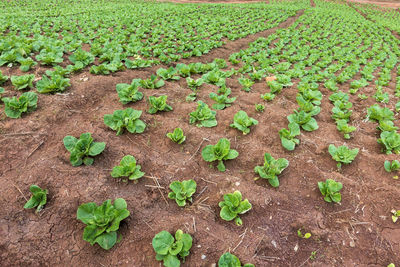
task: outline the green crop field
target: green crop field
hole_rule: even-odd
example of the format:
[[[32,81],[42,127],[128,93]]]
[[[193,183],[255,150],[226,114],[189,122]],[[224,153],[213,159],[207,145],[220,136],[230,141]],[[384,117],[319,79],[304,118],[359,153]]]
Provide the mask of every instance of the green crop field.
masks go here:
[[[0,262],[5,266],[168,266],[218,266],[222,267],[279,266],[400,266],[400,186],[398,178],[400,167],[400,9],[340,0],[271,0],[264,2],[222,3],[180,3],[125,0],[82,0],[4,1],[0,2],[0,189],[2,199],[0,209]]]

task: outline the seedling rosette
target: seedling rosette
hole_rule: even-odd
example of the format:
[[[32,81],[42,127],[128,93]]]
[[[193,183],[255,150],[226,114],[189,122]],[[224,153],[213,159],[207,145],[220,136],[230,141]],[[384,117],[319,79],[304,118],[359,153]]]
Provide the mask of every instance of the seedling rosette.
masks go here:
[[[250,133],[250,127],[258,124],[258,121],[253,118],[249,117],[245,111],[239,110],[234,116],[234,121],[231,125],[230,123],[230,127],[237,129],[240,131],[242,131],[243,135]]]
[[[207,145],[202,151],[202,156],[205,161],[209,162],[218,161],[218,163],[217,167],[219,171],[223,172],[226,170],[225,166],[223,162],[225,160],[235,159],[239,154],[236,150],[232,149],[230,149],[230,144],[229,140],[225,138],[221,138],[216,145]]]
[[[112,205],[111,200],[104,201],[102,205],[99,206],[93,202],[87,203],[80,205],[77,211],[77,219],[81,221],[87,225],[84,230],[83,235],[83,239],[93,245],[97,242],[103,249],[107,250],[113,247],[117,241],[117,231],[122,220],[128,217],[130,213],[127,209],[127,204],[125,200],[121,198],[117,198]]]
[[[221,208],[220,215],[220,216],[223,220],[230,221],[234,220],[236,224],[236,225],[240,226],[242,225],[242,221],[239,216],[239,214],[243,214],[250,210],[252,206],[248,200],[249,199],[242,200],[242,195],[240,191],[235,191],[234,193],[230,194],[230,193],[223,195],[224,201],[219,202],[219,207]]]
[[[341,169],[342,163],[346,164],[350,164],[355,158],[358,154],[359,150],[358,148],[352,149],[350,149],[346,146],[342,146],[338,147],[334,146],[336,145],[330,144],[328,148],[328,150],[333,159],[337,162],[338,162],[337,165],[338,169]]]
[[[104,115],[104,123],[113,130],[118,132],[116,135],[121,135],[126,128],[130,133],[143,133],[146,127],[146,125],[143,121],[139,119],[141,117],[142,111],[138,110],[135,110],[131,108],[128,108],[124,110],[117,110],[112,114],[108,114]]]
[[[31,198],[28,200],[24,206],[25,209],[29,209],[37,207],[36,208],[36,213],[40,212],[43,208],[44,206],[47,202],[47,198],[48,190],[46,189],[41,189],[39,186],[35,185],[31,185],[29,190],[32,194]]]
[[[135,180],[135,182],[140,178],[144,176],[145,173],[141,171],[141,166],[136,163],[136,158],[130,155],[125,155],[120,162],[120,165],[116,166],[112,169],[111,176],[115,178],[122,177],[128,177],[129,180]]]
[[[341,200],[341,195],[339,191],[341,190],[343,186],[341,182],[337,182],[331,179],[328,179],[324,182],[318,182],[318,186],[321,193],[324,197],[325,202],[332,202],[339,203]]]
[[[227,252],[222,255],[221,256],[218,262],[218,267],[255,267],[255,265],[247,263],[242,266],[240,261],[238,257],[228,252]]]
[[[5,109],[4,111],[7,117],[12,118],[19,118],[21,117],[23,113],[28,113],[33,111],[36,110],[37,106],[38,97],[36,93],[32,92],[24,92],[19,98],[13,97],[12,98],[6,97],[2,98],[2,102],[3,101],[5,105]]]
[[[172,133],[170,132],[166,134],[167,137],[174,142],[178,144],[182,144],[186,139],[186,135],[185,137],[183,131],[181,128],[175,128],[173,132]]]
[[[178,205],[178,206],[182,207],[186,205],[186,201],[192,202],[192,196],[196,191],[196,189],[197,185],[195,181],[191,179],[192,180],[185,180],[181,182],[179,181],[173,181],[169,186],[172,191],[167,196],[171,199],[175,199],[175,200]]]
[[[94,140],[91,136],[91,133],[82,133],[79,139],[72,136],[68,136],[64,137],[63,142],[65,147],[70,153],[70,161],[73,166],[79,166],[83,164],[88,165],[92,165],[95,160],[91,157],[98,155],[104,151],[106,144],[103,142],[94,142]]]
[[[282,173],[284,169],[285,169],[289,166],[289,162],[288,160],[284,158],[274,159],[269,153],[265,153],[264,156],[264,165],[262,166],[256,166],[254,169],[255,173],[257,173],[261,178],[266,179],[267,179],[271,186],[275,187],[279,187],[279,182],[278,175]]]

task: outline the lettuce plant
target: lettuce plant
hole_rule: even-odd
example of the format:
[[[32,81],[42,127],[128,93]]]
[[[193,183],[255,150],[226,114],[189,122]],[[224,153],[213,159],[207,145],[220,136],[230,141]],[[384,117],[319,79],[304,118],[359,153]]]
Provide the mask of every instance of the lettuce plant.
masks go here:
[[[127,204],[125,200],[121,198],[117,198],[112,205],[111,200],[106,200],[99,206],[93,202],[85,203],[79,206],[77,213],[77,219],[83,222],[86,226],[83,233],[83,239],[93,245],[97,242],[103,249],[107,250],[113,247],[117,241],[117,230],[119,229],[120,223],[123,219],[127,218],[130,214],[129,210],[127,210]]]
[[[245,135],[249,133],[250,131],[250,127],[258,124],[258,121],[248,116],[246,112],[241,110],[234,115],[234,121],[231,125],[230,123],[230,127],[237,129],[243,133]]]
[[[247,91],[245,92],[249,92],[251,91],[251,87],[254,85],[254,81],[251,80],[247,78],[246,78],[243,77],[238,79],[239,82],[242,86],[242,90]]]
[[[22,72],[26,72],[30,70],[33,66],[37,65],[37,64],[32,58],[28,57],[29,58],[22,58],[18,59],[18,61],[20,64],[20,68],[19,68]]]
[[[151,77],[149,79],[141,80],[140,81],[141,88],[142,87],[146,89],[157,89],[165,85],[165,83],[162,79],[157,81],[157,76],[155,75],[151,75]]]
[[[173,110],[172,107],[167,104],[167,95],[162,95],[158,97],[152,96],[150,96],[148,100],[149,100],[150,107],[148,111],[148,113],[153,114],[157,113],[159,111],[171,111]]]
[[[82,64],[83,67],[85,67],[94,62],[94,56],[89,52],[87,52],[79,48],[70,56],[69,55],[69,59],[73,64],[77,65],[78,64]]]
[[[51,93],[64,92],[67,87],[71,86],[71,85],[69,81],[71,80],[60,75],[52,75],[50,78],[45,75],[44,75],[41,80],[40,80],[36,83],[37,91],[40,93]]]
[[[179,80],[180,78],[180,76],[175,75],[178,74],[178,70],[172,67],[171,67],[167,69],[161,68],[160,68],[156,71],[157,75],[161,77],[164,80]]]
[[[378,143],[382,145],[383,145],[385,153],[388,154],[392,154],[392,152],[396,154],[399,154],[400,152],[400,134],[394,131],[388,132],[390,131],[384,131],[380,134],[380,138],[378,139]]]
[[[116,90],[121,103],[126,104],[130,102],[135,102],[140,100],[143,99],[143,93],[138,91],[138,89],[140,86],[140,80],[138,79],[133,79],[131,83],[132,84],[121,83],[116,85]]]
[[[348,147],[343,145],[343,146],[336,147],[335,145],[331,144],[330,144],[328,148],[328,150],[333,159],[337,162],[338,162],[337,165],[338,169],[341,169],[342,163],[346,164],[350,164],[355,158],[360,150],[357,148],[353,149],[349,149]]]
[[[218,86],[222,86],[225,85],[225,79],[224,72],[221,71],[217,69],[214,70],[209,72],[203,75],[202,78],[206,83],[213,84]]]
[[[28,89],[32,89],[34,86],[33,87],[33,82],[35,78],[35,75],[33,74],[25,74],[27,75],[15,76],[11,76],[11,82],[14,87],[18,90]]]
[[[216,115],[215,111],[211,110],[207,104],[201,101],[197,101],[198,105],[195,111],[192,112],[188,115],[190,116],[189,123],[192,124],[198,122],[196,125],[198,127],[213,127],[217,125]]]
[[[242,265],[238,257],[228,252],[227,252],[220,256],[218,263],[218,267],[255,267],[255,265],[247,263],[247,264]]]
[[[65,147],[70,153],[70,161],[73,166],[79,166],[83,164],[88,165],[92,165],[95,160],[91,157],[98,155],[104,151],[106,144],[103,142],[95,142],[90,133],[82,133],[79,139],[72,136],[68,136],[64,137],[63,142]]]
[[[32,194],[31,198],[28,200],[24,206],[25,209],[29,209],[37,207],[36,208],[36,213],[40,212],[43,208],[44,206],[47,202],[47,198],[48,190],[46,189],[41,189],[39,186],[35,185],[31,185],[29,189]]]
[[[264,112],[265,108],[266,107],[262,104],[255,104],[255,109],[256,111],[261,113]]]
[[[112,114],[108,114],[104,115],[104,123],[113,130],[118,132],[116,135],[121,135],[125,128],[131,133],[143,133],[146,127],[146,125],[143,121],[139,119],[141,117],[142,111],[138,110],[135,110],[131,108],[127,108],[123,110],[115,110]]]
[[[302,110],[299,112],[296,110],[294,110],[294,113],[287,116],[288,121],[291,123],[295,123],[299,125],[303,130],[308,131],[313,131],[318,129],[318,125],[315,119],[313,118],[311,113],[308,113]]]
[[[172,133],[170,132],[165,135],[171,140],[176,143],[181,144],[186,140],[186,136],[184,136],[183,130],[180,128],[175,128],[173,132]]]
[[[318,186],[321,193],[324,197],[325,202],[332,202],[339,203],[341,200],[341,195],[339,191],[343,188],[342,183],[338,182],[335,181],[331,179],[328,179],[324,182],[318,182]]]
[[[189,255],[192,244],[192,237],[188,234],[183,232],[182,230],[178,229],[175,234],[175,237],[168,232],[164,230],[155,235],[152,241],[153,248],[156,253],[156,260],[163,261],[164,266],[169,267],[179,267],[181,258],[183,263],[185,261],[185,257]]]
[[[389,121],[393,121],[394,119],[394,114],[390,109],[385,107],[383,108],[382,108],[377,104],[375,104],[373,105],[367,109],[367,118],[371,121],[377,122],[389,120]]]
[[[394,160],[391,162],[387,160],[384,163],[384,169],[388,172],[396,171],[400,169],[400,162],[398,160]]]
[[[178,205],[178,206],[182,207],[186,205],[186,201],[192,202],[192,196],[196,191],[197,184],[194,180],[190,179],[191,180],[185,180],[181,182],[179,181],[173,181],[169,186],[172,191],[167,196],[171,199],[175,199],[175,200]]]
[[[231,91],[230,89],[226,89],[228,90],[223,94],[218,95],[212,91],[209,95],[210,98],[216,102],[216,103],[212,105],[212,107],[213,109],[222,110],[226,108],[226,107],[230,107],[232,103],[236,100],[236,97],[229,98]]]
[[[223,160],[227,160],[234,159],[240,154],[235,150],[230,148],[230,144],[229,140],[225,138],[221,138],[216,145],[207,145],[202,151],[202,156],[205,161],[209,162],[218,161],[218,163],[217,167],[219,171],[224,172],[226,169]]]
[[[190,71],[190,67],[188,65],[180,63],[176,65],[176,70],[177,70],[179,75],[182,77],[189,77],[191,73]]]
[[[33,111],[36,110],[37,106],[38,97],[36,93],[32,92],[24,92],[19,98],[13,97],[12,98],[6,97],[2,98],[2,102],[3,101],[5,105],[5,109],[4,111],[7,117],[12,118],[20,118],[23,112],[24,113],[28,113]]]
[[[397,222],[399,217],[400,217],[400,210],[396,210],[394,209],[392,210],[391,211],[392,215],[392,219],[393,223],[396,223]],[[394,263],[393,266],[394,267]]]
[[[186,80],[188,87],[194,91],[198,91],[197,90],[204,82],[205,81],[201,78],[197,78],[199,79],[195,80],[189,77],[187,77]]]
[[[298,145],[300,141],[295,137],[299,135],[300,135],[300,128],[298,124],[296,123],[289,123],[288,128],[288,129],[282,128],[284,129],[279,130],[279,134],[281,141],[282,146],[286,149],[290,151],[293,151],[296,145]]]
[[[236,224],[236,225],[240,226],[242,225],[242,221],[239,216],[239,214],[243,214],[250,210],[252,206],[248,200],[249,199],[242,200],[242,195],[240,191],[236,191],[232,194],[230,193],[223,195],[224,201],[219,202],[219,207],[221,208],[220,215],[220,216],[223,220],[230,221],[234,220]]]
[[[287,168],[289,164],[288,160],[284,158],[274,159],[269,153],[265,153],[264,156],[264,165],[262,166],[256,166],[254,169],[255,173],[257,173],[261,178],[266,179],[267,179],[271,186],[275,187],[279,187],[279,182],[278,175],[282,173],[283,170]]]
[[[141,171],[141,166],[136,163],[136,158],[130,155],[125,155],[120,162],[120,165],[113,167],[111,174],[111,176],[115,178],[124,177],[128,177],[129,180],[135,180],[135,181],[144,176],[145,173]]]
[[[356,127],[352,126],[349,125],[347,121],[348,120],[342,119],[336,121],[337,127],[338,130],[344,134],[344,138],[346,139],[350,139],[350,133],[351,133],[356,130]]]

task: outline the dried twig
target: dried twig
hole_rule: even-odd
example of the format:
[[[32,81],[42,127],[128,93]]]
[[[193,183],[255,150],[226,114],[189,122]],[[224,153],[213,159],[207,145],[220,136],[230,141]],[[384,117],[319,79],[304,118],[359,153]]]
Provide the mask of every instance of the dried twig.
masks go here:
[[[18,190],[26,201],[28,201],[28,200],[20,189],[13,183],[12,183],[14,187]]]
[[[200,179],[208,183],[211,183],[217,185],[218,185],[216,182],[210,181],[203,178]]]
[[[45,140],[42,140],[37,147],[33,150],[32,151],[27,157],[25,160],[25,162],[24,166],[26,166],[27,162],[27,160],[30,159],[28,158],[34,154],[32,153],[35,153],[40,147],[41,146],[43,145],[44,141]]]
[[[240,245],[242,243],[245,236],[247,232],[248,228],[246,228],[244,232],[240,235],[238,236],[242,238],[241,239],[237,245],[232,249],[232,252],[234,252]]]
[[[165,202],[166,202],[167,206],[169,206],[169,204],[165,197],[164,196],[161,190],[162,187],[160,185],[157,178],[151,175],[151,176],[159,191],[161,195]]]
[[[194,232],[198,231],[196,229],[196,223],[194,215],[192,218],[193,218],[193,226]]]
[[[46,135],[45,133],[31,132],[23,132],[19,133],[14,133],[6,134],[2,134],[2,136],[9,136],[7,137],[16,136],[31,135]]]
[[[190,161],[198,152],[200,150],[201,146],[202,145],[204,141],[211,141],[207,138],[203,138],[199,145],[197,149],[193,154],[186,162]]]

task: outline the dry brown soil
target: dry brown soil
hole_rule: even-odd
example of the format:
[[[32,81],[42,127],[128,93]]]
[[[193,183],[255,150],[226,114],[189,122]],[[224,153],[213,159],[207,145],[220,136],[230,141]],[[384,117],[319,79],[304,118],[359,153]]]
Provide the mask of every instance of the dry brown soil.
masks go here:
[[[316,118],[320,128],[313,132],[300,134],[301,143],[292,153],[281,147],[278,130],[287,126],[286,117],[297,107],[295,86],[287,88],[266,106],[265,113],[255,113],[254,104],[262,102],[259,95],[267,90],[264,82],[255,84],[251,93],[242,92],[236,78],[227,82],[237,100],[232,107],[217,112],[218,126],[213,128],[198,128],[188,123],[188,114],[196,108],[196,103],[185,103],[185,97],[191,92],[183,79],[177,82],[168,82],[159,90],[142,90],[146,96],[166,94],[174,111],[152,115],[144,112],[142,117],[148,126],[146,132],[137,135],[128,133],[118,136],[103,124],[103,116],[119,109],[130,107],[144,111],[149,108],[145,100],[124,106],[119,103],[115,89],[116,83],[130,83],[133,78],[147,78],[157,70],[158,66],[142,70],[128,70],[108,76],[93,76],[86,71],[71,78],[72,86],[62,95],[39,95],[38,110],[17,120],[8,119],[1,113],[0,130],[0,261],[2,266],[158,266],[151,243],[153,236],[161,230],[175,231],[179,228],[191,234],[194,240],[190,255],[183,266],[212,266],[223,252],[230,251],[239,256],[242,261],[265,266],[386,266],[391,262],[400,264],[400,228],[391,222],[390,209],[400,208],[399,183],[383,170],[383,161],[397,157],[384,155],[376,141],[378,132],[374,123],[365,121],[366,108],[374,103],[372,98],[362,101],[352,95],[353,109],[352,121],[358,128],[351,140],[345,141],[330,116],[331,104],[328,99],[330,92],[323,88],[322,112]],[[131,215],[121,223],[119,232],[123,238],[112,250],[105,251],[82,240],[84,224],[76,219],[76,210],[80,204],[93,201],[97,203],[119,197],[126,198]],[[92,166],[71,167],[69,156],[61,140],[67,135],[77,136],[84,132],[91,132],[96,140],[107,142],[106,150],[96,158]],[[242,217],[243,227],[220,219],[218,203],[224,194],[238,190],[253,204],[253,209]],[[239,158],[226,162],[227,171],[223,174],[202,159],[201,150],[205,145],[214,144],[222,137],[230,138],[233,148],[238,150]],[[110,171],[124,155],[133,154],[148,177],[157,177],[162,189],[154,188],[155,182],[150,178],[142,178],[137,184],[120,182],[110,176]],[[288,159],[291,165],[280,175],[281,186],[273,189],[265,180],[254,181],[253,167],[263,164],[263,156],[267,151],[276,158],[283,157]],[[180,208],[172,201],[167,199],[169,182],[193,178],[199,186],[193,204],[186,208]],[[327,149],[331,143],[338,145],[346,144],[361,150],[354,162],[339,172]],[[49,189],[49,200],[44,210],[38,215],[22,208],[30,194],[28,190],[31,183]],[[329,178],[336,179],[344,184],[341,205],[325,203],[317,187],[317,182]],[[260,122],[245,136],[229,126],[237,110],[243,110]],[[255,36],[233,42],[207,55],[189,61],[211,62],[215,57],[227,58],[254,38]],[[164,135],[176,127],[182,127],[188,139],[182,146],[170,142]],[[212,105],[208,95],[216,87],[204,84],[198,98]],[[308,240],[296,236],[299,227],[313,234]],[[19,74],[18,69],[3,69],[4,74]],[[8,96],[13,95],[9,81],[5,86]],[[375,89],[367,87],[363,93],[371,96]],[[287,27],[296,18],[292,18],[279,27]],[[274,29],[257,35],[269,35]],[[42,74],[46,69],[40,68],[37,74]],[[315,259],[308,258],[315,251]],[[394,92],[393,81],[389,89]]]

